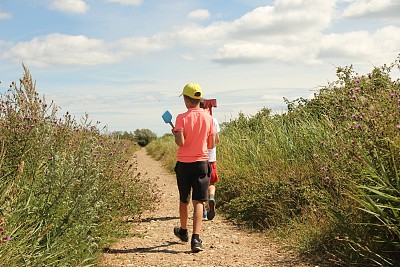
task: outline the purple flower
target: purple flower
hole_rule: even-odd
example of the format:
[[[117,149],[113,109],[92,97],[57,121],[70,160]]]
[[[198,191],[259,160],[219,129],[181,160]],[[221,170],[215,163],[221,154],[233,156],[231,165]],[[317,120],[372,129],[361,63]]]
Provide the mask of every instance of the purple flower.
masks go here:
[[[360,79],[358,78],[354,81],[357,83],[361,82],[360,81]]]
[[[355,91],[360,92],[360,87],[356,87],[355,90]]]
[[[5,241],[9,241],[11,238],[11,237],[7,235],[5,238]]]
[[[391,92],[390,97],[393,98],[394,96],[393,92],[392,94]]]
[[[335,157],[339,157],[339,154],[337,153],[334,154]]]

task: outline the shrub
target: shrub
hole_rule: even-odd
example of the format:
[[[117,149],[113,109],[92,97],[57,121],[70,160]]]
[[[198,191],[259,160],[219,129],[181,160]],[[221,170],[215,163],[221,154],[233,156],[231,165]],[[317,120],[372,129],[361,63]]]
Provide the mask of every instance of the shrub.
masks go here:
[[[56,116],[57,108],[52,102],[49,106],[44,99],[39,97],[28,69],[24,67],[24,74],[19,87],[13,82],[7,92],[1,95],[0,130],[0,226],[5,239],[11,239],[0,244],[0,260],[4,266],[81,266],[95,263],[99,247],[108,241],[113,230],[117,226],[119,216],[138,214],[153,201],[153,195],[149,185],[140,181],[137,177],[133,176],[130,159],[134,147],[132,143],[125,140],[118,140],[106,133],[102,134],[89,120],[87,115],[82,118],[79,125],[68,112],[61,119]]]
[[[148,144],[152,141],[156,139],[157,139],[157,135],[155,133],[148,129],[136,129],[134,132],[134,140],[142,147],[146,146]]]
[[[299,229],[289,235],[298,243],[292,244],[310,255],[319,255],[337,265],[381,266],[386,265],[399,265],[399,227],[398,204],[400,200],[399,189],[399,156],[400,130],[399,121],[400,85],[398,80],[392,81],[389,73],[400,63],[397,61],[389,66],[376,67],[368,75],[360,75],[354,72],[352,67],[337,68],[338,80],[319,91],[312,100],[298,99],[292,102],[287,101],[289,111],[281,115],[272,115],[264,110],[254,116],[245,117],[242,113],[237,119],[224,124],[218,149],[221,182],[218,189],[220,210],[229,217],[257,228],[279,228],[287,234],[284,229]]]

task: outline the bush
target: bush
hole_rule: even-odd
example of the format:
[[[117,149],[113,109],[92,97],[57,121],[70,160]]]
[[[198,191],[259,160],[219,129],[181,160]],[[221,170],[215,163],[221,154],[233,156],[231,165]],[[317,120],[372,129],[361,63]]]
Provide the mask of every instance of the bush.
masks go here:
[[[132,174],[133,169],[130,160],[134,146],[132,142],[115,139],[107,133],[102,134],[96,127],[90,123],[87,115],[82,118],[79,124],[67,113],[61,118],[56,117],[57,108],[52,102],[49,106],[43,98],[39,98],[33,81],[28,69],[24,67],[25,72],[18,89],[16,83],[12,83],[7,92],[1,95],[0,130],[0,223],[2,238],[7,242],[0,242],[0,260],[4,266],[78,266],[94,264],[101,245],[108,241],[119,222],[120,216],[138,214],[153,201],[150,185],[142,182]]]
[[[156,139],[157,139],[157,135],[155,133],[148,129],[136,129],[134,132],[134,140],[142,147],[146,146],[148,144],[152,141]]]
[[[119,139],[123,139],[128,140],[133,142],[134,140],[135,142],[135,137],[133,133],[125,131],[117,131],[112,133],[112,136]]]
[[[400,264],[398,204],[400,200],[399,176],[400,112],[400,82],[391,80],[390,71],[400,63],[397,61],[389,66],[376,67],[368,75],[360,75],[354,72],[351,66],[337,69],[338,80],[321,89],[312,100],[298,99],[292,102],[287,101],[288,112],[281,115],[272,115],[264,110],[254,116],[246,117],[241,113],[238,119],[223,124],[220,143],[218,147],[218,161],[221,179],[218,190],[220,210],[230,218],[244,222],[252,227],[280,229],[283,233],[288,234],[288,229],[298,229],[289,233],[293,245],[309,255],[317,255],[337,265],[380,266],[395,266]]]

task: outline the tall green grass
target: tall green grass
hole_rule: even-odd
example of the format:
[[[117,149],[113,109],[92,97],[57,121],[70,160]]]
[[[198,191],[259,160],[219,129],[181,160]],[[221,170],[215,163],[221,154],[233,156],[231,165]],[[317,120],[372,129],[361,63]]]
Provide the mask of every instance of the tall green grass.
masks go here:
[[[132,216],[140,212],[154,201],[150,187],[133,175],[130,158],[137,147],[134,143],[113,138],[110,134],[100,131],[85,114],[79,123],[67,112],[61,119],[56,116],[57,108],[54,103],[47,104],[45,99],[40,97],[28,69],[24,67],[24,74],[19,84],[13,83],[1,95],[0,128],[0,224],[3,241],[0,245],[0,262],[5,266],[90,266],[96,264],[101,247],[111,240],[123,216]]]
[[[283,114],[273,114],[266,107],[254,116],[239,114],[238,118],[222,124],[221,140],[217,148],[217,161],[221,182],[217,184],[218,211],[232,220],[255,229],[265,230],[278,236],[291,248],[295,248],[306,256],[329,266],[400,266],[400,233],[399,229],[400,189],[399,173],[400,161],[400,81],[391,79],[391,74],[399,68],[399,59],[392,64],[373,68],[370,73],[363,75],[356,73],[351,66],[338,68],[336,81],[319,90],[310,100],[300,98],[294,101],[287,101],[288,110]],[[164,145],[161,140],[155,147]],[[151,149],[161,151],[160,147]]]
[[[174,138],[172,134],[166,134],[156,139],[151,142],[146,146],[146,150],[151,156],[157,160],[161,161],[166,169],[171,172],[174,172],[175,165],[177,160],[176,155],[178,148],[175,143]]]
[[[223,142],[219,147],[219,164],[222,181],[219,189],[221,210],[229,217],[259,228],[279,228],[296,243],[291,243],[309,255],[319,255],[321,259],[337,265],[382,266],[395,266],[399,264],[400,255],[399,242],[399,182],[400,86],[398,80],[392,81],[389,74],[398,62],[391,65],[375,68],[368,75],[358,75],[351,67],[337,68],[338,81],[320,90],[312,100],[301,99],[288,103],[288,113],[281,115],[270,115],[266,110],[252,117],[241,117],[224,125],[222,135]]]

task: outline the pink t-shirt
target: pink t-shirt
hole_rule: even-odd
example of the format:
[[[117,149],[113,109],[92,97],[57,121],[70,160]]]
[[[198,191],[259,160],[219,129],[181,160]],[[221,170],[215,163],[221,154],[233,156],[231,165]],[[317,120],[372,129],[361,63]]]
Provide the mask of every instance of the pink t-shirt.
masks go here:
[[[190,163],[188,162],[204,161],[208,160],[207,138],[211,135],[214,135],[215,133],[212,116],[208,114],[201,108],[190,108],[187,112],[177,115],[174,131],[183,131],[184,136],[185,140],[183,146],[179,147],[178,151],[177,156],[178,161],[183,162]]]

